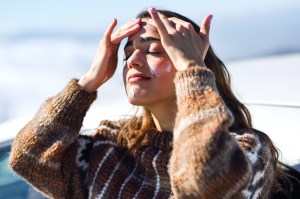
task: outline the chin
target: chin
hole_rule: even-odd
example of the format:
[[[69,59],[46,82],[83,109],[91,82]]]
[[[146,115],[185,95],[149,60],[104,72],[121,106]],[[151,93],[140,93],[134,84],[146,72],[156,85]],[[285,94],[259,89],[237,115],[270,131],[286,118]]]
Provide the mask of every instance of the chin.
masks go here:
[[[128,97],[128,102],[133,105],[136,106],[143,106],[146,104],[142,102],[144,101],[143,100],[134,98]]]
[[[150,104],[151,104],[150,98],[148,97],[143,97],[139,96],[141,97],[127,97],[129,103],[135,106],[146,106]]]

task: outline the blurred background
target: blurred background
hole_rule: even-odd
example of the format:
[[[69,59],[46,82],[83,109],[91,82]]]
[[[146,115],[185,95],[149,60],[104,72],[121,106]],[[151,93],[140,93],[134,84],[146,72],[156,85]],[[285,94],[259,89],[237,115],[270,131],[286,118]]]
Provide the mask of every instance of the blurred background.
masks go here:
[[[300,149],[299,145],[300,131],[300,36],[300,0],[228,0],[224,1],[210,0],[191,0],[187,1],[177,0],[154,0],[102,1],[56,0],[48,1],[28,0],[24,1],[16,0],[5,1],[0,0],[0,199],[37,199],[44,198],[8,169],[8,158],[12,140],[18,132],[34,115],[45,99],[58,93],[67,83],[72,78],[79,78],[89,69],[98,45],[104,31],[113,18],[118,19],[118,27],[128,21],[134,18],[138,12],[151,6],[177,12],[190,18],[199,24],[207,14],[212,13],[214,17],[212,22],[210,34],[211,44],[219,57],[225,62],[232,77],[232,85],[236,94],[247,106],[252,114],[254,127],[269,135],[281,152],[280,159],[285,163],[300,171]],[[121,73],[124,62],[120,61],[117,71],[113,78],[99,89],[98,98],[88,112],[84,122],[84,128],[92,128],[97,126],[101,119],[117,119],[122,116],[130,114],[131,106],[127,101],[123,86]],[[122,50],[118,53],[121,61],[123,54]],[[119,49],[123,48],[123,41]]]
[[[72,77],[79,78],[88,70],[94,56],[99,41],[106,27],[114,18],[118,19],[118,27],[129,20],[133,19],[138,12],[151,6],[178,12],[201,24],[202,18],[211,12],[214,16],[211,27],[211,43],[216,53],[225,63],[232,74],[233,86],[240,99],[248,105],[253,117],[255,127],[267,133],[283,153],[283,160],[293,165],[300,163],[299,137],[300,75],[300,0],[246,0],[242,1],[236,0],[216,1],[193,0],[185,1],[180,0],[146,1],[137,0],[119,1],[94,1],[64,0],[41,1],[33,0],[20,1],[14,0],[0,2],[0,138],[13,137],[18,131],[35,113],[44,100],[60,91]],[[100,89],[98,98],[87,115],[84,126],[89,127],[96,126],[100,120],[105,118],[114,119],[127,114],[131,108],[126,99],[121,74],[123,62],[120,62],[116,75]],[[123,54],[121,50],[118,57],[122,60]]]

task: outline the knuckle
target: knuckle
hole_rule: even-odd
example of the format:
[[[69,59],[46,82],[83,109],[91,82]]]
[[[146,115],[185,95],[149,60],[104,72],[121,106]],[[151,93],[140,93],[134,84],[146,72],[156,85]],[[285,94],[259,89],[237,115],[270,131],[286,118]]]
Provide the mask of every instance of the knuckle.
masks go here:
[[[178,30],[180,31],[184,30],[184,26],[182,24],[178,24],[177,27]]]
[[[194,30],[194,28],[192,24],[191,23],[187,23],[187,28],[191,30]]]

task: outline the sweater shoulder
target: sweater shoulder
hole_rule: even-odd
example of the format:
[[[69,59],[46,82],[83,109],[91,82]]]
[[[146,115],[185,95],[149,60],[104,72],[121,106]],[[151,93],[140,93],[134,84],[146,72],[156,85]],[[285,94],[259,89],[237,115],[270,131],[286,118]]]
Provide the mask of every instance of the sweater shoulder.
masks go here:
[[[230,132],[231,135],[234,136],[239,145],[247,151],[248,151],[252,148],[258,147],[258,145],[260,145],[268,147],[268,144],[269,146],[271,140],[270,139],[268,135],[258,130],[251,128],[247,128],[245,129],[241,129],[237,131]]]
[[[117,143],[118,137],[123,126],[124,126],[125,122],[124,120],[102,120],[96,128],[89,129],[85,129],[83,128],[80,133],[80,137],[83,137],[88,138],[94,141],[111,141],[115,143]]]
[[[251,171],[252,174],[247,186],[241,193],[245,198],[254,198],[261,195],[261,198],[267,198],[269,195],[274,184],[275,176],[275,166],[277,161],[276,159],[275,150],[276,150],[270,138],[264,133],[255,129],[243,129],[236,132],[231,133],[237,141],[239,146],[244,152],[245,156],[248,160]]]
[[[251,164],[253,165],[259,162],[263,164],[267,164],[268,163],[273,162],[272,157],[274,156],[273,152],[275,147],[274,146],[271,140],[268,135],[260,131],[255,129],[250,128],[248,129],[243,129],[233,132],[230,133],[236,140],[239,146],[244,152]]]

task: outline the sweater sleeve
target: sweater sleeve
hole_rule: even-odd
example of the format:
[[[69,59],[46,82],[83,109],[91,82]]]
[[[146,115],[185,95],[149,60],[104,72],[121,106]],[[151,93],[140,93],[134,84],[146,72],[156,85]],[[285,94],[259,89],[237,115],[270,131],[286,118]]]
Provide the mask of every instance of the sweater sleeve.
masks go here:
[[[66,198],[67,190],[72,170],[74,166],[74,156],[75,150],[70,150],[70,148],[76,149],[76,141],[85,115],[89,107],[96,97],[96,93],[92,94],[85,91],[77,84],[77,80],[73,79],[68,84],[58,95],[47,100],[41,107],[36,115],[17,135],[13,143],[9,162],[12,169],[27,181],[35,187],[52,198]]]
[[[174,194],[175,198],[205,199],[224,198],[247,198],[255,192],[255,188],[251,182],[260,171],[257,169],[272,168],[272,163],[270,162],[269,149],[267,145],[260,145],[259,151],[255,149],[259,143],[258,138],[249,134],[246,137],[240,136],[235,137],[228,132],[228,128],[233,123],[233,117],[231,112],[225,104],[218,92],[216,87],[214,74],[208,68],[200,67],[194,67],[182,72],[178,72],[175,78],[176,91],[178,107],[178,111],[175,123],[173,149],[170,161],[169,174],[170,172],[172,190]],[[250,158],[259,159],[258,163],[252,163]],[[267,179],[264,179],[264,181],[258,183],[263,186]],[[256,150],[256,155],[250,152]],[[268,170],[269,174],[273,170]],[[257,158],[262,156],[265,158]]]

